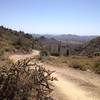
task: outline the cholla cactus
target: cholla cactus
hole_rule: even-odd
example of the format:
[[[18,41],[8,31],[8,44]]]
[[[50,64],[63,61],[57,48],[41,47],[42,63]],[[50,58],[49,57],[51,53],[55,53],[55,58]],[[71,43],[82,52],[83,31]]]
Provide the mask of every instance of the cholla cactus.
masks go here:
[[[54,100],[50,97],[50,93],[53,91],[52,86],[49,82],[50,81],[56,80],[56,78],[52,77],[51,78],[51,73],[52,75],[53,71],[46,70],[46,69],[39,65],[35,63],[34,63],[32,58],[27,58],[27,59],[16,62],[18,63],[13,64],[8,68],[10,69],[7,69],[4,67],[1,68],[0,73],[0,100],[32,100],[30,99],[35,100]],[[31,67],[33,68],[30,68]]]

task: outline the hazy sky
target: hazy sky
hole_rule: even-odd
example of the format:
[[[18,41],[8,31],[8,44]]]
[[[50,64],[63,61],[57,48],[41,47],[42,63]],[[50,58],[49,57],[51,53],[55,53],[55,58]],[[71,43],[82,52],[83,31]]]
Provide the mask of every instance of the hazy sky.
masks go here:
[[[68,34],[89,35],[100,35],[100,0],[0,0],[0,24],[3,25],[7,26],[7,27],[19,30],[22,30],[26,32],[37,33],[43,33]]]

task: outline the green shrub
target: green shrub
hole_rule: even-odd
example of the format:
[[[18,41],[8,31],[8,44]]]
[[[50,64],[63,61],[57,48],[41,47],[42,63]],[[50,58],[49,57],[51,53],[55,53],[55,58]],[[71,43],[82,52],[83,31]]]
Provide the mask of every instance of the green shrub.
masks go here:
[[[100,61],[97,61],[94,65],[94,69],[95,73],[96,73],[100,74]]]
[[[42,49],[40,53],[40,56],[45,57],[49,56],[49,51],[45,49]]]

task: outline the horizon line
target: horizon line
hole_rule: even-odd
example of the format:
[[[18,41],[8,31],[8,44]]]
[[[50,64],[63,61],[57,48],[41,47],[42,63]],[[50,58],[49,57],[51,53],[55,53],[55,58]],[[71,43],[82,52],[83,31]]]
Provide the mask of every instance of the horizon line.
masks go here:
[[[76,34],[72,33],[63,33],[51,32],[53,33],[45,32],[26,32],[22,29],[18,29],[13,27],[10,27],[6,25],[2,25],[1,23],[0,27],[3,26],[5,28],[11,29],[11,30],[19,32],[20,31],[24,32],[25,34],[29,34],[42,35],[55,35],[53,36],[62,35],[69,35],[82,36],[100,36],[100,35],[95,34],[97,35],[92,34],[88,35],[83,34],[85,35],[79,35],[79,33]]]

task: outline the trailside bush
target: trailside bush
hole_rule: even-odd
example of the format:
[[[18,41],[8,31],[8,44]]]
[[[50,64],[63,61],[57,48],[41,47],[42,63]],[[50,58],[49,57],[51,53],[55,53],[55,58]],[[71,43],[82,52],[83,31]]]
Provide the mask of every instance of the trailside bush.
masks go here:
[[[77,62],[74,61],[70,63],[69,66],[76,69],[80,69],[82,66]]]
[[[100,74],[100,61],[97,61],[94,65],[94,69],[95,73],[96,73]]]
[[[33,62],[32,61],[31,57],[30,59],[26,59],[21,61],[16,62],[18,63],[12,64],[12,65],[8,67],[4,66],[5,67],[0,68],[0,100],[53,100],[53,98],[51,98],[50,93],[54,90],[50,87],[52,87],[50,83],[48,82],[51,81],[55,80],[55,78],[53,77],[51,77],[51,73],[52,75],[53,71],[46,70],[46,69],[37,64]]]
[[[89,69],[90,66],[85,64],[84,65],[79,63],[80,62],[76,62],[74,61],[70,63],[69,66],[73,68],[78,69],[83,71],[87,71],[85,70]]]
[[[49,56],[49,51],[45,49],[42,49],[40,52],[40,56],[44,57]]]

